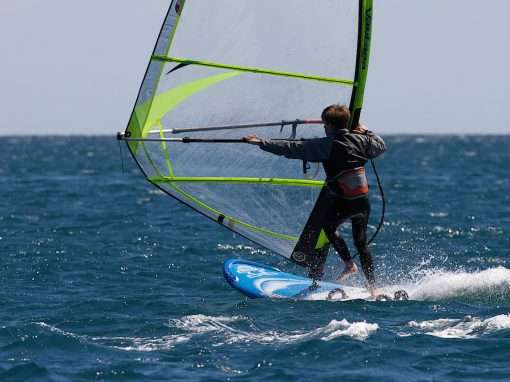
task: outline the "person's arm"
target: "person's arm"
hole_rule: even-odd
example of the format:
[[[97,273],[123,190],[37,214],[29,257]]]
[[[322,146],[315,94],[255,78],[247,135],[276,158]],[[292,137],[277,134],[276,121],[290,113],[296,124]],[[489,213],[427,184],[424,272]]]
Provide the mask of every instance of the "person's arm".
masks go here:
[[[353,130],[353,133],[361,135],[366,142],[365,147],[365,156],[369,159],[373,159],[383,154],[386,150],[386,144],[382,138],[366,128],[364,125],[360,124]]]
[[[272,154],[284,156],[289,159],[298,159],[313,162],[319,162],[329,159],[332,144],[332,140],[328,138],[319,138],[301,141],[287,140],[272,140],[260,139],[253,135],[242,138],[248,143],[258,145],[263,150],[272,153]]]
[[[366,152],[368,158],[373,159],[379,156],[385,152],[386,150],[386,145],[383,139],[379,136],[373,133],[370,134],[372,135],[368,135],[369,143]]]

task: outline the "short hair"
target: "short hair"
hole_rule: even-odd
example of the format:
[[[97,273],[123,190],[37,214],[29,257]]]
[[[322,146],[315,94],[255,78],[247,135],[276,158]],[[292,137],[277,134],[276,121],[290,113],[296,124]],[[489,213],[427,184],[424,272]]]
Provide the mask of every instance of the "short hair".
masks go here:
[[[344,105],[334,104],[327,107],[322,111],[321,118],[323,122],[328,124],[332,126],[337,130],[344,129],[348,128],[348,126],[351,115],[349,108]]]

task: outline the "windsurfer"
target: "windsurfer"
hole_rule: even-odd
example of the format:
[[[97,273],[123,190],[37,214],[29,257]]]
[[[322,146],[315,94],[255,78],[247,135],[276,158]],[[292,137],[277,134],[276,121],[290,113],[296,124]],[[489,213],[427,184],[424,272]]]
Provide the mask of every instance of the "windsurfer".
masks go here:
[[[291,159],[298,159],[309,162],[321,162],[327,175],[327,180],[329,207],[323,216],[323,228],[326,235],[345,264],[345,268],[338,278],[340,280],[356,272],[357,268],[350,253],[346,242],[337,232],[338,226],[350,218],[352,225],[353,240],[359,254],[361,265],[368,282],[368,288],[374,296],[378,294],[376,287],[373,262],[367,241],[367,227],[370,210],[370,205],[368,197],[368,184],[365,173],[364,166],[367,161],[380,155],[386,150],[386,146],[382,138],[368,130],[361,123],[351,130],[347,129],[351,116],[349,109],[345,106],[337,105],[330,105],[323,110],[321,118],[324,123],[326,137],[303,140],[272,140],[262,139],[254,135],[249,135],[243,138],[245,142],[259,146],[262,150]]]

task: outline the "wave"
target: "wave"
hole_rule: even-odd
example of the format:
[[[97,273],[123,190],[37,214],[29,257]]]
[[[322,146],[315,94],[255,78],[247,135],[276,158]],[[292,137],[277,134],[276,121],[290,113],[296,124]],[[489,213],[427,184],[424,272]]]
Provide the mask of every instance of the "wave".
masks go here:
[[[467,316],[462,319],[450,319],[446,318],[426,321],[411,321],[407,324],[409,328],[419,331],[415,334],[424,334],[442,338],[459,338],[468,339],[477,338],[483,335],[491,334],[503,330],[510,330],[510,314],[503,314],[486,319],[475,317]],[[413,334],[404,333],[400,336],[408,336]]]
[[[360,340],[364,340],[368,338],[372,333],[376,332],[379,328],[378,324],[374,323],[358,322],[350,323],[344,319],[340,321],[333,320],[327,325],[327,329],[332,330],[327,336],[320,338],[326,341],[329,341],[338,337],[343,337],[345,336]]]
[[[251,326],[250,331],[237,329],[232,326],[226,324],[241,320],[247,320],[247,318],[241,316],[225,317],[214,317],[202,315],[184,316],[182,319],[172,320],[169,322],[175,327],[193,333],[198,333],[215,332],[222,335],[215,345],[218,346],[225,344],[244,343],[253,343],[264,344],[275,343],[288,344],[313,339],[319,339],[325,341],[329,341],[339,337],[349,337],[356,340],[366,340],[370,335],[378,330],[379,325],[365,322],[350,322],[344,319],[340,321],[336,320],[330,321],[326,326],[313,329],[309,331],[262,331]]]
[[[0,368],[0,379],[4,381],[9,381],[48,380],[50,373],[48,369],[30,360],[24,359],[18,364],[11,367],[5,368],[7,369]]]
[[[58,327],[41,322],[34,323],[35,324],[52,332],[66,337],[75,339],[81,342],[90,344],[92,343],[97,345],[110,347],[116,349],[127,351],[133,351],[146,352],[172,349],[178,344],[186,342],[190,340],[192,336],[182,335],[168,335],[160,337],[140,337],[118,336],[90,336],[77,334],[59,329]]]
[[[461,271],[454,272],[442,270],[429,270],[422,272],[411,282],[383,287],[384,290],[393,291],[400,289],[405,289],[408,293],[411,300],[433,300],[456,299],[474,300],[486,303],[510,301],[510,269],[500,266],[495,268],[491,268],[486,270],[473,272]]]
[[[169,319],[170,330],[183,332],[178,334],[171,334],[160,337],[99,336],[91,336],[78,334],[63,330],[55,326],[42,322],[35,323],[36,325],[49,331],[85,343],[108,347],[124,351],[150,352],[172,349],[178,345],[188,342],[194,339],[199,340],[203,337],[215,347],[227,345],[255,343],[263,345],[268,344],[289,344],[316,339],[324,341],[329,341],[342,337],[346,337],[356,340],[363,341],[380,328],[377,324],[362,322],[350,322],[346,320],[332,320],[327,325],[310,330],[288,331],[259,330],[250,324],[248,330],[234,328],[235,324],[250,322],[247,317],[241,316],[208,316],[200,314],[196,315],[185,316],[180,319]]]

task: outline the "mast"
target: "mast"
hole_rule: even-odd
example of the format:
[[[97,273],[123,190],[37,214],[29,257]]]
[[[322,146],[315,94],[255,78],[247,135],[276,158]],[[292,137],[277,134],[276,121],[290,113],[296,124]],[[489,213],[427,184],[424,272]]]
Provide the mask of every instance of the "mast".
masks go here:
[[[324,186],[318,198],[291,256],[291,260],[300,265],[311,268],[313,274],[313,268],[325,261],[330,245],[322,228],[322,223],[324,214],[329,207],[328,202],[327,190]],[[358,34],[355,75],[351,98],[350,106],[351,116],[350,127],[356,126],[359,122],[363,105],[364,95],[368,72],[372,30],[373,8],[373,0],[359,0],[359,13]]]

